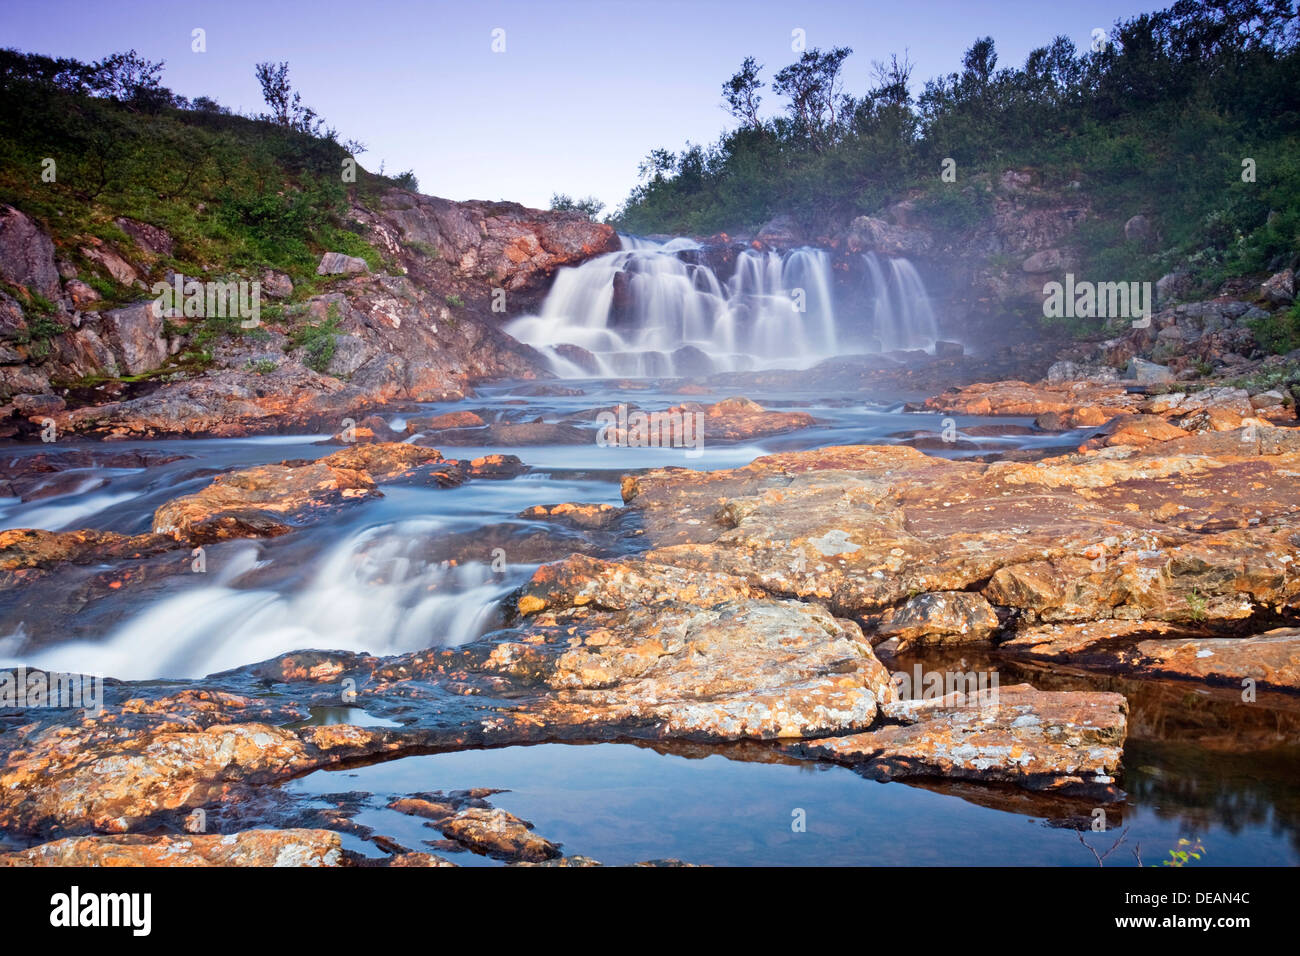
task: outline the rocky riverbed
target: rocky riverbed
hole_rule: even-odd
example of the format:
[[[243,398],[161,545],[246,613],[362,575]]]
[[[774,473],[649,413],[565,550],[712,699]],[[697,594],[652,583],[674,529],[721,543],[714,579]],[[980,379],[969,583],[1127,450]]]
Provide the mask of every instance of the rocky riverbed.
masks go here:
[[[1096,810],[1138,850],[1158,857],[1192,826],[1228,859],[1294,861],[1300,793],[1294,783],[1300,692],[1300,432],[1283,412],[1221,388],[1155,396],[1104,383],[982,384],[888,404],[790,389],[742,399],[725,386],[616,382],[492,386],[463,401],[407,406],[333,435],[10,446],[3,477],[11,491],[0,536],[0,604],[9,674],[35,687],[43,673],[102,673],[99,707],[5,707],[0,745],[0,819],[8,864],[115,863],[356,865],[973,861],[971,853],[938,849],[964,825],[1021,847],[1005,859],[1086,864]],[[634,394],[643,410],[700,413],[706,422],[704,455],[598,441],[597,413]],[[706,801],[690,815],[675,799]]]

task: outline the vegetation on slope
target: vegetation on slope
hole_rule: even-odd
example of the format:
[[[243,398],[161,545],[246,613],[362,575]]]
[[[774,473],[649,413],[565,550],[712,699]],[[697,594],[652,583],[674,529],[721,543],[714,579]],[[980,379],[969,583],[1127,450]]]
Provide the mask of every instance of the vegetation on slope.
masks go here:
[[[975,224],[988,211],[993,178],[1008,167],[1035,167],[1046,185],[1083,190],[1095,213],[1075,237],[1085,267],[1099,274],[1151,281],[1173,268],[1186,268],[1200,289],[1214,289],[1227,277],[1293,266],[1300,242],[1300,56],[1295,5],[1285,0],[1179,0],[1170,9],[1121,21],[1084,52],[1063,36],[1032,52],[1020,68],[1000,68],[992,38],[978,39],[965,54],[961,71],[927,81],[918,97],[912,94],[911,66],[904,57],[873,65],[873,84],[861,97],[844,92],[850,49],[810,50],[774,76],[769,88],[787,100],[786,112],[763,116],[763,67],[750,57],[723,87],[724,102],[740,124],[712,145],[653,150],[641,167],[642,179],[612,221],[626,231],[702,234],[752,230],[776,215],[788,214],[815,233],[912,195],[931,221],[954,230]],[[1122,224],[1137,212],[1149,216],[1158,233],[1155,243],[1125,239]],[[956,182],[940,178],[946,164]]]

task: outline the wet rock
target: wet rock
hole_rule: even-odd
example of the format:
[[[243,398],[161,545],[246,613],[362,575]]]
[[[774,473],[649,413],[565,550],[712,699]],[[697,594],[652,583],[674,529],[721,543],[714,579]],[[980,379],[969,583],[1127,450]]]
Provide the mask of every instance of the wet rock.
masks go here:
[[[600,363],[591,351],[570,343],[561,343],[554,347],[555,353],[561,358],[572,363],[582,372],[586,374],[595,375],[600,373]]]
[[[21,740],[9,740],[0,774],[0,825],[24,831],[56,832],[61,827],[93,828],[102,832],[124,833],[163,813],[178,812],[219,804],[242,787],[282,780],[365,753],[380,753],[395,747],[383,732],[341,725],[290,730],[258,722],[231,724],[208,723],[201,712],[178,718],[144,704],[129,711],[129,701],[118,711],[108,711],[68,728],[55,723],[29,727]],[[240,704],[227,700],[213,709],[219,713]]]
[[[472,459],[468,465],[468,475],[473,478],[502,479],[513,478],[526,473],[531,470],[518,456],[510,455],[493,454]]]
[[[561,522],[570,526],[586,529],[603,529],[619,518],[624,512],[608,504],[561,503],[556,505],[539,505],[530,507],[521,513],[520,517],[532,520],[536,519]]]
[[[1138,415],[1124,414],[1115,417],[1100,430],[1094,442],[1096,447],[1106,447],[1124,445],[1140,447],[1187,437],[1189,432],[1156,415]]]
[[[408,435],[428,431],[438,431],[447,429],[470,428],[482,427],[487,424],[478,414],[470,411],[459,411],[426,418],[412,418],[407,421],[405,429]]]
[[[959,389],[954,389],[926,400],[921,406],[926,410],[981,416],[1000,415],[1034,417],[1055,413],[1065,428],[1100,426],[1118,414],[1128,411],[1138,411],[1143,397],[1128,393],[1122,385],[1081,381],[1034,385],[1025,382],[1005,381],[990,383],[979,383]]]
[[[960,343],[947,341],[936,341],[934,348],[934,356],[942,358],[951,358],[963,356],[964,348]]]
[[[0,532],[0,582],[9,584],[32,577],[27,571],[55,568],[68,564],[88,564],[114,561],[170,550],[175,544],[158,535],[126,536],[110,532],[87,530],[56,532],[33,529],[13,529]],[[17,572],[13,577],[7,572]]]
[[[377,415],[371,415],[340,431],[327,440],[317,444],[340,445],[349,445],[355,443],[389,443],[398,441],[402,436],[392,430],[385,419]]]
[[[736,442],[811,427],[817,421],[808,413],[771,411],[744,397],[733,397],[708,405],[690,402],[661,411],[643,413],[644,418],[628,413],[626,420],[610,425],[605,431],[606,440],[619,444],[654,444],[653,435],[659,433],[657,441],[665,445],[690,436],[701,435],[704,442]],[[696,420],[686,418],[697,414],[702,415],[702,425],[697,433]]]
[[[1119,765],[1127,729],[1127,702],[1121,694],[1106,693],[1043,692],[1024,684],[992,690],[989,698],[972,701],[965,697],[903,702],[891,708],[891,715],[909,722],[859,734],[801,742],[788,748],[793,754],[841,762],[874,779],[886,780],[916,777],[938,777],[1012,783],[1034,790],[1110,790]]]
[[[16,413],[28,418],[43,418],[61,411],[66,407],[66,402],[61,397],[50,394],[40,394],[36,395],[17,395],[13,397],[12,403]]]
[[[716,370],[712,359],[707,353],[695,346],[683,346],[676,349],[672,354],[672,366],[676,374],[687,377],[701,377],[709,375]]]
[[[460,476],[438,451],[407,444],[355,444],[317,461],[292,461],[256,467],[218,476],[208,487],[196,493],[171,500],[158,508],[153,518],[153,532],[198,544],[238,537],[283,535],[315,512],[351,501],[381,495],[376,482],[415,477],[423,469],[424,478],[438,484],[459,483]]]
[[[1294,450],[1259,456],[1245,443],[1237,456],[1135,454],[1082,456],[987,464],[938,459],[904,447],[855,446],[767,456],[744,468],[700,473],[664,468],[624,479],[623,498],[642,518],[651,561],[738,577],[770,594],[816,601],[847,618],[879,614],[925,592],[979,590],[990,604],[1009,608],[1030,620],[1070,621],[1124,618],[1239,621],[1300,602],[1300,489],[1289,476],[1300,462]]]
[[[165,866],[294,866],[339,866],[345,862],[339,834],[327,830],[289,829],[285,830],[250,830],[228,834],[174,836],[134,834],[72,837],[39,845],[23,851],[0,854],[0,866]]]
[[[590,430],[563,423],[539,422],[510,423],[498,422],[483,427],[446,429],[424,432],[416,441],[421,444],[451,446],[469,445],[473,446],[494,445],[510,447],[542,445],[569,445],[594,443],[595,433]]]
[[[468,793],[455,794],[445,797],[439,792],[399,799],[389,805],[389,809],[429,819],[431,826],[462,847],[502,860],[536,862],[557,858],[561,855],[560,847],[533,832],[533,825]]]
[[[806,243],[802,231],[791,216],[777,216],[763,225],[755,235],[755,240],[764,245],[779,251],[787,250]]]
[[[1084,624],[1057,624],[1026,628],[1000,647],[1002,651],[1030,658],[1132,676],[1177,678],[1241,688],[1248,679],[1258,687],[1300,693],[1300,628],[1281,628],[1250,636],[1218,636],[1156,621],[1113,621]]]
[[[496,645],[487,664],[518,677],[529,675],[555,689],[542,711],[551,718],[628,721],[651,723],[662,736],[695,739],[775,738],[804,736],[872,723],[878,703],[895,697],[887,675],[855,624],[834,618],[819,606],[789,601],[756,600],[740,579],[633,561],[609,563],[576,556],[539,570],[517,599],[518,610],[528,621],[517,639]]]

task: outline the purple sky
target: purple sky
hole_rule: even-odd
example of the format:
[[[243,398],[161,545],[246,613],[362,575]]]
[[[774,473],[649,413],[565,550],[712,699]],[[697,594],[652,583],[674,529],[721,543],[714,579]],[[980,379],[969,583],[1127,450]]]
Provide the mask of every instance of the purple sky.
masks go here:
[[[1004,0],[990,4],[965,0],[746,2],[711,0],[534,0],[498,2],[312,0],[308,2],[149,0],[4,0],[0,10],[0,45],[88,60],[131,47],[150,59],[166,59],[164,82],[180,94],[213,96],[227,106],[251,112],[263,108],[252,66],[262,60],[289,60],[292,80],[305,100],[343,134],[368,144],[360,163],[368,169],[415,170],[423,192],[454,198],[509,199],[544,207],[554,191],[596,196],[614,208],[636,181],[636,166],[652,147],[712,142],[730,120],[720,107],[720,86],[749,54],[765,65],[765,79],[798,57],[791,49],[791,30],[803,28],[809,47],[847,45],[856,51],[846,64],[846,89],[857,94],[868,88],[871,62],[905,50],[916,64],[915,82],[957,69],[963,52],[978,35],[994,36],[1001,65],[1021,65],[1028,51],[1063,33],[1086,49],[1093,28],[1108,28],[1116,18],[1169,5],[1158,0]],[[206,29],[207,52],[191,52],[191,30]],[[491,52],[493,29],[505,29],[506,52]],[[769,91],[763,109],[780,105]]]

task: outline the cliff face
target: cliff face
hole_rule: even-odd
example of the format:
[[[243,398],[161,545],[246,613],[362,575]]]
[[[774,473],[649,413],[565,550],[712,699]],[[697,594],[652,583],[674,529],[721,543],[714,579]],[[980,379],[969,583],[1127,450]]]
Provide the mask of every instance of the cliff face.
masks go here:
[[[514,203],[454,202],[392,188],[349,209],[353,228],[379,253],[374,271],[362,258],[326,252],[308,290],[274,270],[246,268],[227,273],[223,263],[207,263],[204,271],[227,281],[260,282],[261,315],[253,328],[182,307],[155,308],[156,283],[174,284],[181,264],[171,236],[157,225],[118,217],[114,240],[63,234],[56,243],[45,225],[14,206],[0,206],[0,435],[11,438],[45,428],[115,437],[169,434],[238,434],[294,427],[337,427],[341,418],[392,402],[450,399],[465,396],[475,382],[498,377],[532,377],[548,374],[538,355],[497,330],[499,320],[535,307],[555,269],[618,247],[614,230],[573,213],[533,211]],[[98,290],[114,291],[112,304]]]

